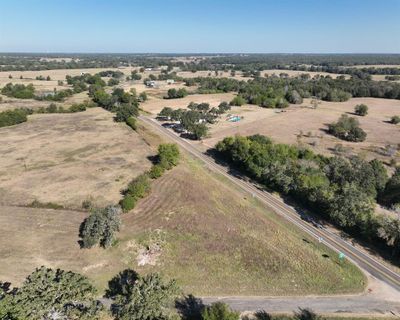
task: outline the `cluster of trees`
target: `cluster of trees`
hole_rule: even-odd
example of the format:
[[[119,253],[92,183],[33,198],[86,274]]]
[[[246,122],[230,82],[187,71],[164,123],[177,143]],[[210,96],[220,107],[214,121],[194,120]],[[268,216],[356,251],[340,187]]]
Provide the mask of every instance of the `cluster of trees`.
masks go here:
[[[178,89],[172,88],[168,90],[167,95],[167,96],[163,98],[167,99],[171,99],[182,98],[188,95],[188,93],[186,89],[185,88],[181,88],[177,90]]]
[[[392,76],[385,76],[385,79],[391,81],[396,81],[400,80],[400,75],[394,75]],[[400,67],[399,70],[400,72]]]
[[[45,81],[50,81],[51,79],[51,77],[49,76],[45,77],[41,75],[40,75],[36,77],[36,80]]]
[[[143,276],[131,269],[125,269],[112,278],[109,282],[105,295],[111,302],[111,307],[109,311],[97,298],[98,292],[87,277],[73,272],[60,269],[53,270],[42,266],[28,276],[20,288],[11,288],[11,283],[0,282],[0,318],[8,320],[22,320],[63,319],[98,320],[103,319],[128,320],[244,320],[252,319],[263,320],[322,320],[322,318],[309,309],[301,309],[295,312],[293,316],[273,316],[262,310],[256,312],[253,317],[244,316],[240,319],[240,313],[231,309],[228,305],[222,302],[215,302],[210,305],[205,305],[202,300],[191,295],[182,296],[182,291],[174,279],[170,280],[165,279],[157,273],[151,273]]]
[[[5,110],[7,111],[0,112],[0,128],[3,127],[10,126],[22,123],[27,121],[27,115],[32,114],[32,110],[28,109],[18,108],[20,109],[9,110]]]
[[[106,248],[110,247],[113,243],[115,239],[115,233],[119,231],[121,223],[120,215],[121,211],[121,208],[117,206],[110,206],[100,209],[93,209],[91,213],[82,223],[80,227],[79,234],[81,239],[80,243],[82,248],[90,248],[94,246],[99,244],[101,247]]]
[[[35,95],[35,87],[31,84],[27,85],[19,84],[15,84],[9,83],[2,88],[1,93],[6,96],[21,99],[31,99],[51,101],[61,101],[65,98],[73,95],[73,91],[69,89],[65,90],[57,91],[55,88],[53,93],[42,95]]]
[[[179,163],[179,159],[180,155],[179,150],[176,144],[160,144],[158,148],[158,153],[155,160],[155,163],[149,171],[142,174],[137,177],[130,182],[127,188],[124,192],[124,196],[120,203],[121,207],[124,212],[128,212],[134,208],[138,200],[146,196],[151,190],[150,179],[156,179],[162,176],[165,171],[171,169]]]
[[[129,93],[120,88],[115,88],[110,95],[107,93],[102,86],[95,85],[91,85],[89,89],[89,95],[92,97],[93,101],[106,110],[116,113],[115,118],[116,122],[126,122],[132,117],[137,117],[139,113],[139,103],[136,94]],[[134,121],[133,119],[128,121]]]
[[[374,81],[358,79],[359,78],[347,79],[341,77],[334,79],[328,76],[315,77],[311,79],[309,75],[305,74],[298,77],[290,78],[273,76],[265,78],[256,78],[247,82],[229,78],[193,78],[184,80],[187,85],[199,85],[198,92],[203,93],[226,92],[238,92],[248,103],[271,108],[282,108],[288,106],[288,103],[302,103],[302,99],[314,97],[326,101],[333,101],[338,102],[345,101],[353,97],[372,97],[394,99],[400,99],[400,84],[396,83],[390,83],[386,81]]]
[[[41,107],[34,111],[34,113],[73,113],[86,111],[87,108],[91,108],[97,106],[93,103],[85,102],[77,104],[73,104],[67,108],[65,108],[62,106],[58,106],[54,103],[51,103],[47,108]]]
[[[131,71],[131,76],[129,77],[128,75],[127,79],[128,81],[131,80],[137,81],[142,79],[142,77],[140,73],[136,70],[132,70],[134,71]]]
[[[352,117],[350,117],[346,114],[343,114],[338,120],[337,122],[329,124],[328,128],[328,132],[336,137],[346,141],[357,142],[361,142],[365,140],[367,135],[365,131],[361,128],[360,128],[358,120]]]
[[[79,76],[73,76],[67,75],[66,78],[67,83],[73,87],[74,94],[75,93],[79,93],[88,90],[88,85],[95,85],[99,87],[103,87],[107,85],[106,84],[105,82],[101,77],[99,73],[94,75],[88,74],[83,74]]]
[[[384,166],[379,160],[366,161],[356,156],[349,159],[341,157],[333,157],[329,158],[315,154],[310,150],[283,144],[276,144],[264,136],[256,135],[248,137],[237,136],[225,138],[216,145],[217,152],[236,167],[265,186],[290,195],[302,204],[323,214],[336,225],[356,235],[377,243],[382,243],[391,249],[394,256],[398,259],[400,252],[400,220],[387,217],[392,223],[383,222],[381,217],[373,214],[376,201],[391,205],[399,202],[398,198],[400,169],[396,170],[396,174],[390,179]]]
[[[211,124],[214,123],[219,116],[227,111],[232,107],[226,102],[221,102],[217,108],[213,107],[212,109],[208,103],[201,103],[199,104],[191,102],[186,109],[180,109],[174,110],[170,107],[166,107],[162,109],[158,116],[163,119],[179,122],[179,128],[183,130],[190,135],[195,139],[199,140],[203,138],[207,134],[208,130],[207,123]]]
[[[2,94],[9,97],[12,97],[20,99],[33,99],[35,96],[35,89],[33,85],[33,84],[26,85],[20,84],[16,84],[8,83],[2,88],[1,93]]]

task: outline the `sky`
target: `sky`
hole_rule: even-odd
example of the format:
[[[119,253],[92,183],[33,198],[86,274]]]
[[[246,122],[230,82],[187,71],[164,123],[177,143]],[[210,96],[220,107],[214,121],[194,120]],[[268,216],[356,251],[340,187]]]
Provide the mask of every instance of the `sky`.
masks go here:
[[[400,0],[0,0],[0,52],[106,52],[129,53],[308,53],[400,53]]]

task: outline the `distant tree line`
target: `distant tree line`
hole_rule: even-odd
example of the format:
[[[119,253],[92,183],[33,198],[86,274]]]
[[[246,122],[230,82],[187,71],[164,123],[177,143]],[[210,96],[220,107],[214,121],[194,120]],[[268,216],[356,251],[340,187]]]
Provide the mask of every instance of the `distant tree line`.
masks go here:
[[[199,85],[198,93],[238,92],[248,103],[270,108],[285,108],[289,103],[301,103],[303,98],[316,97],[321,100],[338,102],[345,101],[353,97],[369,97],[393,99],[400,99],[400,84],[383,81],[377,81],[363,80],[354,78],[345,80],[344,78],[333,79],[330,77],[319,77],[311,79],[309,75],[303,75],[293,78],[272,77],[260,78],[247,81],[240,81],[229,78],[208,78],[204,77],[184,79],[187,86]]]
[[[336,156],[330,158],[315,154],[310,150],[283,144],[275,144],[268,137],[257,135],[246,137],[237,136],[225,138],[216,145],[216,151],[228,161],[263,185],[291,196],[303,205],[321,214],[338,226],[358,237],[387,246],[391,250],[393,258],[398,260],[400,256],[400,219],[374,215],[374,208],[376,201],[384,204],[389,207],[399,207],[400,169],[396,169],[395,173],[390,179],[384,165],[378,160],[366,161],[356,156],[348,159]]]

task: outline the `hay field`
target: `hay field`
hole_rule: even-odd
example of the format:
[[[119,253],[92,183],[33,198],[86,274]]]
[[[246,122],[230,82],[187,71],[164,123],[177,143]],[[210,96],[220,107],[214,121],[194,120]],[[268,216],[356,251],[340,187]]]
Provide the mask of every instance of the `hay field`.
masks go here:
[[[118,202],[121,196],[119,191],[124,188],[131,179],[150,167],[151,163],[146,157],[153,153],[152,149],[146,144],[140,136],[124,124],[114,122],[112,114],[100,108],[93,108],[81,113],[69,114],[43,114],[29,116],[28,121],[15,126],[0,128],[0,200],[0,204],[15,205],[25,205],[35,200],[43,202],[52,202],[71,208],[80,208],[83,200],[91,200],[98,205],[103,205]]]

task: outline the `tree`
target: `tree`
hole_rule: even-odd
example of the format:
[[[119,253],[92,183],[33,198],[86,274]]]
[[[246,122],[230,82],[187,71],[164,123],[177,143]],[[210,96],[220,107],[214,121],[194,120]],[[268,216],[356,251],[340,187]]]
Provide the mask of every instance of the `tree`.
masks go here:
[[[200,123],[193,125],[192,130],[191,130],[195,139],[200,140],[207,135],[208,131],[208,127],[203,123]]]
[[[354,142],[361,142],[365,140],[367,135],[359,126],[359,122],[355,118],[349,117],[345,114],[343,114],[336,123],[329,124],[328,128],[328,132],[333,135],[341,139]]]
[[[51,79],[52,78],[48,75],[46,78],[46,81],[50,81]]]
[[[21,288],[17,288],[14,292],[9,293],[6,298],[0,299],[0,315],[7,315],[1,319],[31,319],[35,320],[48,319],[99,319],[99,313],[102,308],[101,304],[95,301],[96,290],[86,277],[76,273],[59,269],[55,270],[48,268],[42,267],[37,269],[30,275],[26,279]]]
[[[239,312],[232,311],[225,303],[221,302],[216,302],[212,304],[210,305],[212,306],[208,306],[203,310],[202,315],[202,319],[205,320],[239,320]]]
[[[113,312],[117,320],[158,320],[167,319],[171,313],[170,308],[171,304],[177,296],[179,289],[175,281],[164,281],[159,274],[155,273],[140,277],[132,283],[133,278],[129,274],[126,279],[130,285],[125,287],[125,288],[115,295],[115,303],[113,308]]]
[[[146,92],[144,92],[144,91],[140,93],[139,96],[140,101],[143,102],[147,101],[148,98]]]
[[[298,92],[297,90],[290,90],[292,91],[288,91],[285,97],[288,102],[292,104],[301,104],[303,102],[303,98],[301,96]]]
[[[355,106],[355,114],[359,115],[360,116],[366,116],[368,113],[368,106],[364,104],[360,104]]]
[[[347,183],[334,195],[334,201],[330,202],[329,215],[340,227],[353,227],[357,225],[361,225],[372,216],[374,208],[372,200],[353,183]]]
[[[103,209],[95,209],[82,223],[80,227],[81,247],[84,248],[90,248],[98,244],[104,248],[110,247],[115,239],[115,233],[119,231],[121,223],[120,215],[121,209],[115,206],[109,206]]]

